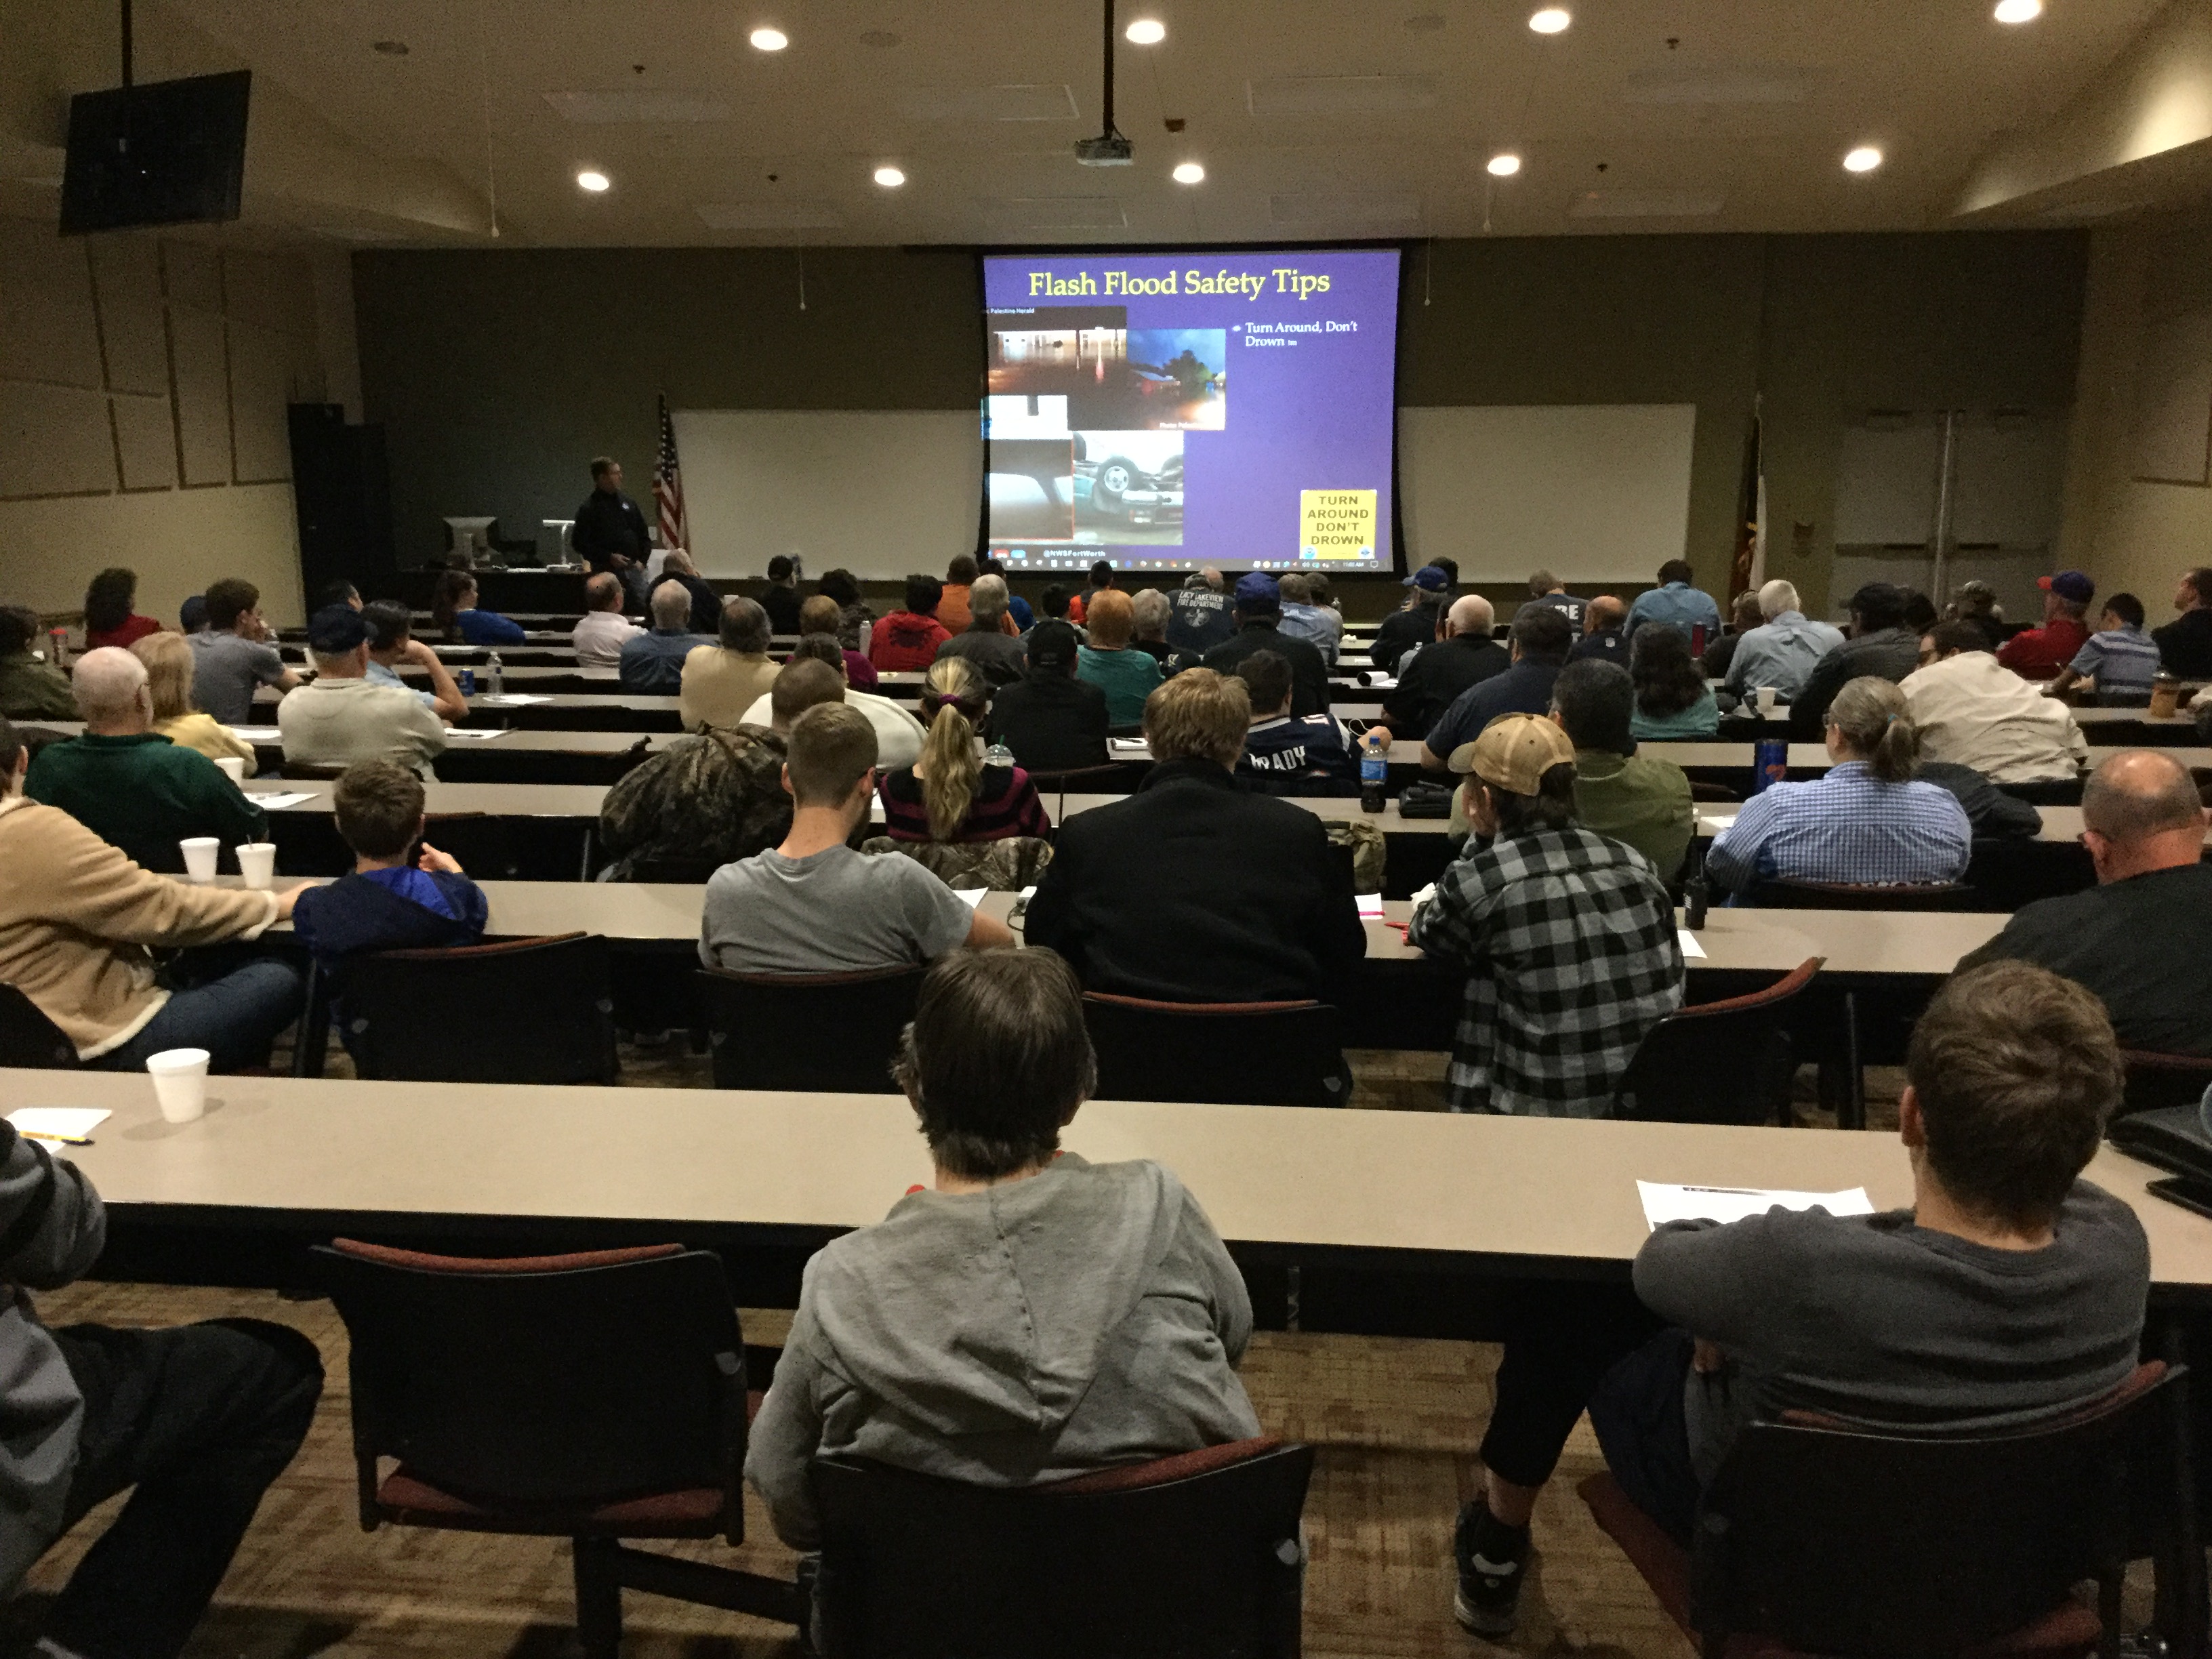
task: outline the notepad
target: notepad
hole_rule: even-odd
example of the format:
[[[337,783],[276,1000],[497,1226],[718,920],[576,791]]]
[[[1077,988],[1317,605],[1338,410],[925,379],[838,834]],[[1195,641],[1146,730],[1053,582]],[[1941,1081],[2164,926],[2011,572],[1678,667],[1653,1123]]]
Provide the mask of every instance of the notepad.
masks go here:
[[[105,1109],[21,1108],[8,1115],[7,1121],[22,1135],[35,1139],[52,1151],[65,1152],[65,1142],[88,1141],[93,1130],[112,1114]]]
[[[279,743],[282,737],[281,729],[274,726],[240,726],[228,728],[232,734],[243,740],[252,743]]]
[[[314,799],[313,792],[291,792],[257,793],[248,792],[248,799],[265,811],[283,810]]]
[[[1678,927],[1678,939],[1682,955],[1687,959],[1705,959],[1707,955],[1696,938],[1687,927]]]
[[[458,739],[475,741],[489,741],[509,735],[507,728],[449,728],[446,734],[448,739]]]
[[[1362,919],[1382,919],[1383,915],[1382,903],[1382,896],[1379,893],[1356,895],[1356,900],[1358,914]]]
[[[1736,821],[1735,816],[1705,815],[1703,821],[1717,830],[1731,829]]]
[[[476,699],[478,706],[501,707],[523,706],[547,702],[552,699],[546,694],[503,693],[481,695]]]
[[[1871,1215],[1875,1210],[1863,1187],[1831,1193],[1712,1187],[1639,1182],[1638,1187],[1648,1225],[1653,1229],[1667,1222],[1695,1219],[1730,1222],[1763,1214],[1776,1206],[1800,1212],[1819,1207],[1835,1216]]]
[[[1136,753],[1146,750],[1148,747],[1147,740],[1140,738],[1109,738],[1109,748],[1118,753]]]

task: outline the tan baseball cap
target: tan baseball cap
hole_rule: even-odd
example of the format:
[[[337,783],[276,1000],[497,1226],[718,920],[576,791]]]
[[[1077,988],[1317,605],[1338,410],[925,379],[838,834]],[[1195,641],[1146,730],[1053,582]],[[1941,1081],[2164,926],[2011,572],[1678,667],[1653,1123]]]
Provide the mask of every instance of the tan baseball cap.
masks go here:
[[[1510,714],[1495,718],[1474,741],[1457,746],[1449,757],[1448,766],[1454,774],[1472,774],[1485,782],[1514,794],[1533,796],[1539,793],[1542,777],[1553,765],[1574,763],[1576,751],[1564,731],[1547,717],[1528,714]]]

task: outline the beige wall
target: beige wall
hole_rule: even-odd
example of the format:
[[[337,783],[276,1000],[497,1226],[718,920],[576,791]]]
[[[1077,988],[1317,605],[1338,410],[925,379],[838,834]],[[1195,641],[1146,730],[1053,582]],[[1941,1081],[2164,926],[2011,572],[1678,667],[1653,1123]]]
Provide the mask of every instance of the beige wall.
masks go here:
[[[272,617],[295,621],[301,612],[286,411],[289,401],[359,395],[343,256],[324,254],[319,297],[315,258],[299,252],[233,249],[149,234],[61,239],[45,225],[0,221],[0,599],[49,611],[77,609],[88,575],[111,563],[138,571],[140,610],[172,621],[183,599],[225,574],[254,580]]]
[[[2212,215],[2154,216],[2097,231],[2093,237],[2061,548],[2066,562],[2092,573],[2103,592],[2133,591],[2144,601],[2154,625],[2167,618],[2176,576],[2184,569],[2212,563]],[[2174,475],[2193,470],[2194,482],[2174,481]]]

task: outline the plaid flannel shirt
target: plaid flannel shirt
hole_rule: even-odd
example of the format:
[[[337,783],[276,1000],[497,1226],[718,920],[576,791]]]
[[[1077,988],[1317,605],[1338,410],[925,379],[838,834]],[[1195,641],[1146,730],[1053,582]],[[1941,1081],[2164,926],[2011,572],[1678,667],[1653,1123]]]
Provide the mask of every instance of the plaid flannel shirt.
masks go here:
[[[1407,941],[1425,953],[1463,966],[1469,974],[1450,1073],[1451,1109],[1532,1115],[1599,1117],[1611,1115],[1616,1086],[1644,1035],[1683,1000],[1684,966],[1671,903],[1663,883],[1644,856],[1625,845],[1576,826],[1477,842],[1438,878],[1436,897],[1415,913]]]

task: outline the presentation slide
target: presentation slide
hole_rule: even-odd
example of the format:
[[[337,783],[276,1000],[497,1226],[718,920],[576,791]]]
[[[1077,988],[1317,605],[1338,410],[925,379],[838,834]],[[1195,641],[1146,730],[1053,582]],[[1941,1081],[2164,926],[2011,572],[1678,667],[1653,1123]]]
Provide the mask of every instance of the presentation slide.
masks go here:
[[[986,542],[1012,571],[1079,570],[1103,558],[1127,571],[1242,570],[1370,572],[1390,568],[1399,252],[1389,249],[986,257]]]

